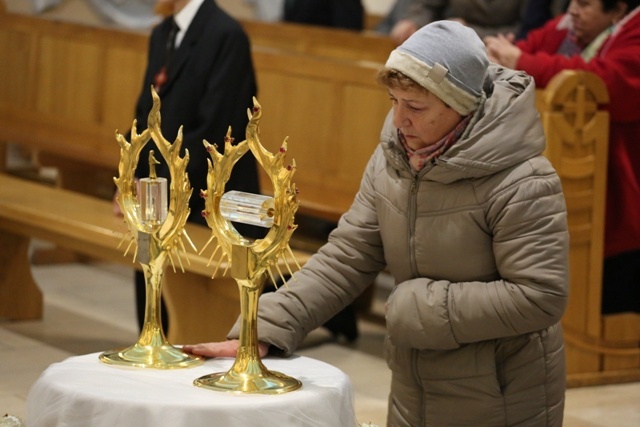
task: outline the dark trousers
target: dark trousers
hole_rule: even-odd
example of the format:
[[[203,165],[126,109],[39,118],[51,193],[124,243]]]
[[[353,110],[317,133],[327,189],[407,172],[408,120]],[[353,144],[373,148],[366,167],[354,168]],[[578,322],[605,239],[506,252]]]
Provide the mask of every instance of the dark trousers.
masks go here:
[[[603,267],[602,314],[609,314],[627,312],[633,312],[640,313],[640,250],[628,252],[605,259]]]

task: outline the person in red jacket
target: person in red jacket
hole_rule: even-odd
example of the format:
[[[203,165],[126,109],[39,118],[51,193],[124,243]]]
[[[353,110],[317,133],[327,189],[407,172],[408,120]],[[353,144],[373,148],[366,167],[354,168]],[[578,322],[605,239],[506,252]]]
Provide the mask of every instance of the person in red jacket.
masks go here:
[[[602,310],[603,314],[630,311],[640,312],[640,13],[639,0],[572,0],[567,13],[549,22],[542,28],[531,32],[527,38],[514,44],[507,36],[488,37],[484,40],[490,60],[508,67],[524,71],[531,75],[539,88],[545,87],[556,74],[566,69],[591,71],[603,80],[609,92],[610,131],[603,283],[603,303]]]

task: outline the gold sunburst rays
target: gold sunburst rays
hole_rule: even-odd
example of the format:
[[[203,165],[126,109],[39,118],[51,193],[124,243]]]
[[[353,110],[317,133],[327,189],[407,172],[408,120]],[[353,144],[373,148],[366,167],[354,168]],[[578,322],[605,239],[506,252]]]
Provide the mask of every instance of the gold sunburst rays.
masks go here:
[[[289,165],[285,165],[287,149],[287,138],[276,154],[271,153],[261,144],[259,134],[259,123],[262,116],[262,108],[254,97],[254,108],[248,111],[249,122],[246,129],[246,140],[234,145],[230,128],[225,137],[224,153],[218,152],[217,146],[203,141],[205,147],[210,154],[207,190],[202,190],[201,195],[205,200],[205,208],[203,214],[212,232],[211,237],[200,253],[215,239],[215,245],[209,263],[221,249],[213,278],[226,258],[226,268],[223,275],[227,272],[232,261],[231,253],[234,245],[248,246],[255,260],[251,275],[258,276],[266,272],[275,284],[273,268],[284,282],[284,275],[279,266],[279,261],[283,260],[289,274],[293,275],[290,259],[299,270],[301,268],[289,246],[289,241],[297,226],[294,222],[295,214],[299,206],[297,186],[291,181],[296,170],[295,160]],[[249,149],[271,180],[274,196],[274,222],[266,236],[252,243],[238,233],[235,229],[220,213],[220,202],[234,165]]]
[[[161,299],[162,279],[168,258],[175,270],[174,256],[184,273],[181,255],[187,259],[183,239],[187,240],[196,252],[195,247],[184,230],[184,226],[189,215],[189,199],[192,191],[186,171],[190,153],[186,149],[184,157],[179,156],[183,138],[181,128],[173,144],[165,139],[161,131],[160,100],[152,87],[153,106],[148,117],[148,128],[140,134],[137,133],[137,124],[134,119],[131,131],[131,142],[116,131],[116,139],[120,147],[120,162],[118,168],[119,175],[114,181],[118,189],[117,199],[128,227],[128,232],[123,239],[130,238],[125,255],[135,242],[134,262],[138,261],[144,274],[146,296],[144,322],[138,341],[130,347],[106,351],[99,356],[100,360],[107,364],[140,368],[171,369],[187,368],[203,364],[203,359],[186,353],[170,344],[167,340],[161,323]],[[170,174],[170,185],[169,204],[165,218],[163,205],[163,213],[152,221],[143,218],[141,206],[137,196],[137,182],[135,174],[141,151],[152,138],[167,164]],[[152,164],[156,162],[151,152],[149,158],[151,180],[157,181]],[[160,204],[167,203],[163,196]],[[161,186],[167,185],[163,177]]]
[[[192,190],[186,170],[189,160],[189,152],[185,149],[184,157],[179,156],[183,141],[182,126],[178,131],[176,139],[172,144],[163,135],[161,129],[160,98],[151,87],[153,105],[148,117],[148,128],[141,133],[137,134],[137,120],[133,121],[131,132],[131,143],[124,136],[116,131],[116,139],[120,147],[120,162],[118,168],[119,176],[114,181],[118,189],[117,201],[122,211],[129,230],[122,240],[130,239],[125,254],[127,254],[131,246],[135,243],[134,262],[137,256],[138,232],[147,233],[166,254],[175,272],[177,262],[183,271],[182,258],[189,259],[186,255],[184,240],[197,252],[184,227],[190,212],[188,203]],[[171,178],[169,204],[166,220],[160,225],[149,224],[141,220],[139,201],[137,199],[137,187],[135,172],[141,151],[152,138],[168,166]]]

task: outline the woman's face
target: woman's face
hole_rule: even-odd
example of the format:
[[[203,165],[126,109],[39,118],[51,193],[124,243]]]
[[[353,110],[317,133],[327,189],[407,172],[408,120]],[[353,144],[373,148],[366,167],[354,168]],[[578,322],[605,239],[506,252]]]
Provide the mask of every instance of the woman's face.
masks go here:
[[[452,131],[463,117],[430,92],[418,89],[411,89],[389,88],[389,94],[393,104],[393,124],[403,135],[408,146],[414,151],[436,143]]]
[[[585,46],[592,42],[600,33],[619,20],[624,15],[624,11],[621,12],[619,6],[610,11],[604,12],[601,0],[571,0],[568,11],[571,17],[575,33],[579,44]]]

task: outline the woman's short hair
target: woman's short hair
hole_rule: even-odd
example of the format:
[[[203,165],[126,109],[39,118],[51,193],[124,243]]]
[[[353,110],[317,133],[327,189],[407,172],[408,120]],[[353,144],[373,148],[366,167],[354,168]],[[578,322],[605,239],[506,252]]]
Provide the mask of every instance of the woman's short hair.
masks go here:
[[[404,90],[411,89],[418,89],[423,91],[427,91],[425,88],[401,72],[394,69],[384,67],[377,73],[377,82],[381,85],[387,88],[395,88]]]

